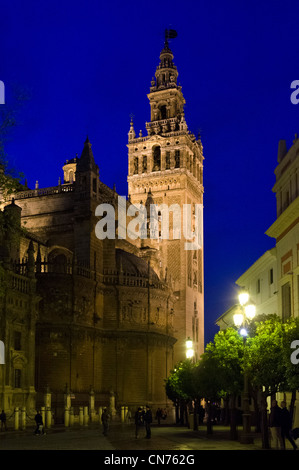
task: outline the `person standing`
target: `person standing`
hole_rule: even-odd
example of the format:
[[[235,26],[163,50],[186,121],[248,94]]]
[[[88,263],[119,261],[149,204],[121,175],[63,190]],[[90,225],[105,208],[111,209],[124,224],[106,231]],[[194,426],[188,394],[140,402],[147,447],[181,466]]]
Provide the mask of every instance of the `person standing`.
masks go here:
[[[41,415],[39,411],[38,411],[34,418],[36,423],[36,427],[35,432],[36,435],[44,434],[43,423],[42,415]]]
[[[292,422],[290,413],[287,408],[286,406],[286,402],[282,400],[281,405],[281,431],[282,435],[283,447],[285,450],[285,438],[287,438],[291,444],[294,450],[296,450],[297,446],[290,434],[292,427]]]
[[[281,431],[282,418],[281,413],[281,409],[278,405],[276,400],[273,400],[270,414],[269,419],[269,425],[271,434],[271,438],[273,441],[274,446],[277,450],[278,448],[282,449],[284,448],[283,443]]]
[[[146,407],[146,411],[144,417],[145,426],[146,430],[146,438],[149,439],[151,438],[151,429],[152,417],[152,413],[150,408],[147,404]]]
[[[4,411],[3,409],[0,415],[1,425],[1,431],[2,431],[4,427],[5,432],[7,430],[6,419],[6,415]]]
[[[135,438],[137,439],[138,437],[140,428],[143,426],[143,421],[144,413],[140,406],[135,413]]]
[[[103,432],[104,436],[107,436],[109,427],[109,416],[107,408],[105,407],[103,410],[101,418],[103,427]]]

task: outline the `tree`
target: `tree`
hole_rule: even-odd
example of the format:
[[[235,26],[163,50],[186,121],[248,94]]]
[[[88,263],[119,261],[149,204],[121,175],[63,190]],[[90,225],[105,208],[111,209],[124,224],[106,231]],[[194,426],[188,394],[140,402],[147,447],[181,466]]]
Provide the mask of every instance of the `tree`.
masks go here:
[[[181,362],[171,371],[170,375],[166,381],[165,386],[166,393],[168,398],[172,400],[176,408],[177,423],[179,422],[182,424],[184,424],[185,419],[188,424],[187,408],[186,407],[189,402],[197,398],[197,392],[192,371],[195,366],[191,360],[186,360]]]
[[[29,99],[29,95],[27,91],[18,87],[14,87],[12,100],[10,105],[6,104],[0,106],[0,199],[6,200],[8,196],[16,191],[24,188],[21,181],[24,175],[16,170],[16,169],[10,166],[8,156],[5,149],[10,135],[12,131],[18,124],[18,114],[23,104]]]
[[[212,403],[219,400],[221,397],[222,386],[224,381],[224,368],[219,363],[218,359],[210,352],[206,352],[201,356],[201,360],[198,362],[193,370],[195,388],[198,390],[198,395],[205,399],[207,407],[207,434],[212,434],[213,431],[212,426],[211,414],[212,408]]]
[[[8,156],[5,149],[9,136],[18,123],[18,114],[23,103],[29,99],[28,92],[19,87],[15,87],[13,93],[13,98],[10,105],[6,104],[0,106],[0,201],[6,201],[9,196],[15,192],[25,188],[21,183],[23,175],[10,166]],[[0,249],[0,297],[4,295],[7,278],[7,274],[5,269],[1,260],[7,256],[5,244],[6,244],[8,232],[13,237],[18,238],[24,230],[19,227],[16,227],[14,218],[11,216],[11,212],[0,211],[0,245],[2,253]],[[19,241],[15,240],[16,244]]]
[[[244,358],[244,370],[248,375],[251,385],[260,395],[261,419],[261,427],[263,448],[269,448],[267,413],[267,397],[285,389],[286,385],[286,368],[283,359],[283,343],[284,331],[281,319],[274,315],[263,321],[255,322],[255,335],[247,339]]]
[[[217,333],[214,338],[214,342],[209,343],[206,348],[206,351],[212,354],[214,358],[222,369],[222,379],[223,377],[221,396],[228,405],[229,413],[230,430],[232,439],[237,439],[237,419],[236,400],[242,389],[243,381],[242,366],[244,351],[243,340],[234,328],[228,328]]]

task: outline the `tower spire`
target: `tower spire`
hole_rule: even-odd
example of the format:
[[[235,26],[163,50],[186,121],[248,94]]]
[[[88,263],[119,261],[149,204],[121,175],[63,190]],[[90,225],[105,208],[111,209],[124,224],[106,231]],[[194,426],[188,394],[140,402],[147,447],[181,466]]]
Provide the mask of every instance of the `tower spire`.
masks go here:
[[[86,169],[90,169],[94,170],[96,167],[92,150],[92,145],[89,140],[89,138],[87,135],[84,145],[77,167],[80,170]]]
[[[136,134],[135,134],[133,118],[133,115],[131,115],[130,128],[128,135],[128,140],[130,141],[134,139],[135,139]]]
[[[184,115],[184,110],[185,100],[182,93],[181,86],[177,85],[178,72],[173,60],[173,54],[169,46],[168,40],[177,36],[176,30],[165,30],[165,39],[164,46],[160,54],[160,62],[156,69],[155,76],[151,83],[150,92],[148,96],[150,102],[151,112],[151,121],[146,123],[146,129],[149,135],[153,135],[157,134],[164,135],[176,131],[182,131],[188,133],[188,130]]]
[[[164,46],[160,54],[160,62],[156,70],[155,76],[156,78],[156,90],[172,87],[177,87],[177,79],[178,75],[177,68],[174,64],[173,60],[174,56],[169,46],[169,42],[168,41],[169,37],[175,37],[174,35],[170,36],[167,29],[165,32],[165,39]]]

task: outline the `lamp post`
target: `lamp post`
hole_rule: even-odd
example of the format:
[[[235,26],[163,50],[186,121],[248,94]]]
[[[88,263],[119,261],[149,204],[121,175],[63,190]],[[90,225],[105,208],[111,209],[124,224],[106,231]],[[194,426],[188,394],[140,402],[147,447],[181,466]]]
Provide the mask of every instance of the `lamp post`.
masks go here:
[[[246,340],[248,332],[246,328],[251,322],[255,315],[255,306],[249,303],[249,294],[246,292],[241,292],[239,295],[239,301],[241,309],[241,313],[234,314],[234,323],[239,329],[239,334],[243,337],[244,345],[244,349],[245,351]],[[253,438],[251,434],[250,419],[249,399],[248,382],[248,376],[245,370],[244,375],[244,380],[243,403],[243,433],[241,436],[241,442],[245,444],[249,444],[253,442]]]
[[[193,341],[192,341],[189,336],[188,339],[186,341],[186,358],[188,359],[192,359],[194,356]]]

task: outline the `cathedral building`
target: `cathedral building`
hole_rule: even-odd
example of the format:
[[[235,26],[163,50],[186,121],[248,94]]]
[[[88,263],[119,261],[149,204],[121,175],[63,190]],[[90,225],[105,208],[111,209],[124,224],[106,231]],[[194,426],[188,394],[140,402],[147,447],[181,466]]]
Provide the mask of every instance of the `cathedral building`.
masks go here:
[[[7,229],[0,232],[1,246],[0,339],[5,343],[5,364],[0,366],[0,407],[8,411],[17,406],[33,410],[42,404],[45,391],[50,389],[56,421],[63,420],[66,391],[71,392],[73,408],[86,404],[90,392],[94,393],[96,405],[109,405],[109,399],[113,394],[117,408],[125,404],[131,408],[147,403],[155,407],[167,405],[164,382],[177,361],[185,359],[185,342],[188,337],[193,339],[197,358],[203,350],[203,250],[184,250],[185,239],[138,238],[118,236],[123,222],[120,218],[118,193],[101,182],[91,143],[87,137],[80,157],[66,161],[63,167],[63,180],[54,187],[27,189],[15,192],[11,198],[0,200],[2,219],[7,221]],[[184,115],[184,100],[181,89],[177,84],[177,70],[173,63],[173,56],[166,41],[160,57],[161,61],[150,89],[151,122],[146,124],[148,136],[136,138],[132,122],[129,134],[129,198],[124,203],[126,209],[142,201],[149,214],[152,205],[169,204],[202,204],[202,145],[188,130]],[[107,215],[97,209],[108,205],[114,209],[116,234],[105,238],[97,236],[96,226]],[[157,228],[159,232],[159,210]]]

